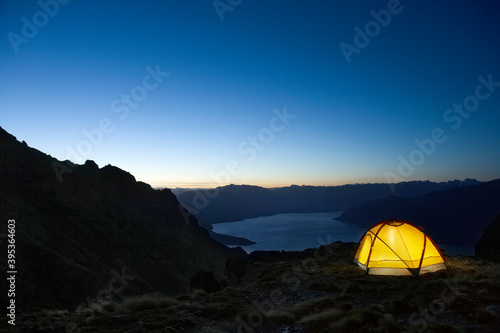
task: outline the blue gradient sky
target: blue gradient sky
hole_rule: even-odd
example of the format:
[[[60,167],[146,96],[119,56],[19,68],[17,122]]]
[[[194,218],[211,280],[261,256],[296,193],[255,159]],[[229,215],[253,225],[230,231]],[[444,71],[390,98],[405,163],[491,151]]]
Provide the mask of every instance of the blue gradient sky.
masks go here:
[[[376,1],[277,1],[269,2],[244,1],[219,16],[211,1],[144,1],[75,1],[48,7],[52,15],[40,14],[42,7],[35,1],[0,1],[0,126],[30,145],[59,159],[81,163],[87,159],[95,160],[101,166],[112,164],[131,172],[137,179],[155,186],[207,187],[229,183],[268,186],[287,186],[291,184],[329,185],[360,182],[378,182],[426,179],[437,181],[470,177],[485,181],[500,177],[500,86],[479,87],[480,100],[475,95],[479,76],[500,83],[500,6],[494,2],[448,1]],[[355,26],[364,31],[368,22],[375,21],[371,11],[387,10],[388,5],[393,12],[389,23],[370,33],[372,37],[346,60],[340,46],[342,42],[355,46]],[[140,99],[134,108],[121,101],[122,95],[133,94]],[[453,112],[453,104],[463,104],[465,99],[475,112]],[[148,68],[170,74],[156,81],[148,76]],[[35,19],[39,26],[36,33],[23,25]],[[440,137],[433,138],[431,133],[437,128],[442,129]],[[94,134],[93,143],[83,134],[84,130]],[[101,121],[108,122],[105,133],[99,129]],[[284,121],[276,117],[285,111],[289,116]],[[67,152],[79,150],[81,160]],[[425,143],[424,148],[417,146],[415,139]],[[144,90],[143,80],[152,89]]]

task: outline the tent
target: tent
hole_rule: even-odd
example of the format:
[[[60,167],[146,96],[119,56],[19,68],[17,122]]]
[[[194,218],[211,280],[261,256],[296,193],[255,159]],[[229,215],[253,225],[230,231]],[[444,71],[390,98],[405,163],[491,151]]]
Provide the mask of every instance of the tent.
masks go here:
[[[366,270],[368,274],[379,275],[412,275],[417,276],[421,274],[446,269],[446,264],[442,254],[439,249],[422,228],[405,221],[397,219],[390,219],[378,223],[367,230],[360,240],[353,261]]]

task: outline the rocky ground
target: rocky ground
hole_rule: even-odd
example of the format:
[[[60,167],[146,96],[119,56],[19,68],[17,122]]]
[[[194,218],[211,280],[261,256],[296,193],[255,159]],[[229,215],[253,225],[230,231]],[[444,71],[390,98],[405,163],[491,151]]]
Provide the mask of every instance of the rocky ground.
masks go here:
[[[228,262],[228,274],[227,287],[212,293],[195,289],[189,294],[170,297],[159,294],[152,294],[131,298],[102,301],[91,307],[76,310],[46,309],[31,313],[18,314],[15,329],[4,319],[0,324],[11,331],[76,332],[214,332],[396,332],[497,332],[500,324],[500,265],[468,257],[445,257],[450,269],[417,277],[368,276],[351,261],[356,245],[352,243],[335,243],[325,246],[300,252],[262,252]]]

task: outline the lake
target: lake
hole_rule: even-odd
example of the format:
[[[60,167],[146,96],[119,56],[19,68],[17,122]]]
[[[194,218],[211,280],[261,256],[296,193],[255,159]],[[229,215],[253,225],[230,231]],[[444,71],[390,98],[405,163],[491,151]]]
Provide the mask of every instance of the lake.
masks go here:
[[[291,213],[269,216],[253,218],[235,222],[213,224],[213,231],[217,233],[246,238],[258,244],[241,246],[245,251],[249,253],[256,250],[273,250],[300,251],[336,241],[351,242],[358,242],[366,229],[354,225],[335,220],[335,218],[340,216],[342,212],[327,212],[325,213]]]
[[[246,238],[258,244],[240,246],[248,253],[257,250],[300,251],[337,241],[348,242],[358,242],[365,231],[365,228],[335,220],[341,215],[342,211],[336,212],[314,213],[290,213],[247,219],[235,222],[213,224],[213,231],[217,233]],[[474,248],[470,246],[461,246],[437,244],[440,249],[445,250],[447,255],[474,255]]]

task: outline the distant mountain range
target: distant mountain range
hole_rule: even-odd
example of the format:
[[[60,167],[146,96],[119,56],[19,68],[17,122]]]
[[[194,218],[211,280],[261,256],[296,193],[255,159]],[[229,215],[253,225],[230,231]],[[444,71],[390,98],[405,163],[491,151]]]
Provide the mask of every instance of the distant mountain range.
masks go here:
[[[486,226],[490,224],[500,212],[500,179],[471,186],[454,187],[417,196],[410,197],[390,196],[380,199],[370,201],[346,210],[338,219],[342,221],[353,223],[366,227],[384,219],[397,218],[410,221],[415,224],[422,226],[432,237],[435,242],[446,244],[454,244],[473,245],[478,241]]]
[[[211,271],[219,278],[224,274],[226,259],[237,253],[211,238],[206,230],[198,226],[196,219],[185,217],[175,196],[168,189],[155,190],[145,183],[137,182],[131,174],[111,165],[99,168],[92,160],[80,165],[59,161],[19,141],[0,127],[0,209],[3,228],[0,243],[4,244],[5,256],[0,262],[0,269],[4,274],[7,270],[7,250],[5,234],[8,220],[15,220],[15,268],[18,272],[16,283],[16,300],[19,309],[26,310],[39,307],[54,308],[74,308],[80,304],[86,305],[97,297],[115,297],[119,289],[120,296],[159,292],[174,294],[189,291],[191,277],[201,271]]]
[[[473,179],[464,179],[445,182],[415,181],[393,184],[392,188],[386,184],[359,184],[323,187],[319,186],[294,186],[270,189],[256,186],[244,185],[230,185],[208,190],[184,190],[177,193],[178,200],[197,217],[201,225],[210,230],[213,223],[228,222],[283,213],[308,213],[346,210],[339,218],[339,220],[367,227],[385,219],[396,218],[407,220],[425,228],[436,242],[443,244],[474,245],[479,239],[484,229],[500,212],[500,179],[482,183]]]
[[[477,180],[467,179],[463,181],[457,180],[437,183],[428,181],[414,181],[397,183],[392,185],[392,189],[388,184],[359,184],[336,186],[293,186],[270,189],[256,186],[244,185],[230,185],[208,190],[177,191],[177,198],[183,205],[195,215],[201,225],[210,230],[210,224],[236,221],[261,216],[265,216],[283,213],[305,213],[341,211],[360,205],[368,201],[384,198],[388,196],[409,197],[417,197],[430,192],[452,188],[460,188],[480,184]]]

